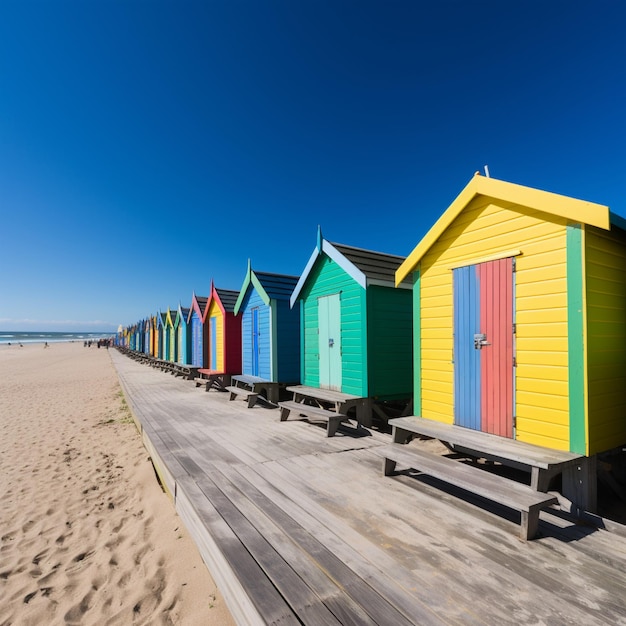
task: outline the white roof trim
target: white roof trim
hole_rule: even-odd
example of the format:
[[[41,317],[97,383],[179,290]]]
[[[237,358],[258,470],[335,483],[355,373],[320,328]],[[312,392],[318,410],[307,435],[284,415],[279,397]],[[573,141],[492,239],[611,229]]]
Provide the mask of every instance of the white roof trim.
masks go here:
[[[366,275],[351,262],[329,242],[323,239],[321,252],[316,246],[311,256],[290,297],[290,307],[292,308],[297,300],[302,289],[316,261],[323,252],[340,267],[364,289],[366,289],[368,284]]]
[[[367,287],[367,276],[360,270],[342,254],[328,241],[324,239],[322,250],[324,252],[365,290]]]

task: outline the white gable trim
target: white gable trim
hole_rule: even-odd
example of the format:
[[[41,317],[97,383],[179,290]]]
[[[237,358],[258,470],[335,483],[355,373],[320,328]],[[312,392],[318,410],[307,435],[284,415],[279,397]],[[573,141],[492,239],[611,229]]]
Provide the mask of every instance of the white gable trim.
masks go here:
[[[324,240],[322,250],[326,254],[364,289],[367,289],[367,276],[360,270],[343,255],[328,241]]]

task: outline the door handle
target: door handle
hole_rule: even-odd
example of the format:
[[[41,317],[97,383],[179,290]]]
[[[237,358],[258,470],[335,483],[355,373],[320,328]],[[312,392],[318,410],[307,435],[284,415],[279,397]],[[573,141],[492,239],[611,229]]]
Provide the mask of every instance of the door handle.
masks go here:
[[[486,346],[490,346],[492,344],[487,341],[487,336],[483,333],[474,334],[474,345],[475,349],[479,350]]]
[[[333,347],[334,345],[334,340],[333,338],[329,338],[329,347]]]

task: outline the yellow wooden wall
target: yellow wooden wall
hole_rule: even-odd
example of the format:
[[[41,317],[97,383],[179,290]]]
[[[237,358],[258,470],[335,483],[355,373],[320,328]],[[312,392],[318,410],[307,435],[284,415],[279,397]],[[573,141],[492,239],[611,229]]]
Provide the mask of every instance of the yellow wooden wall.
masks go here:
[[[214,318],[217,320],[216,331],[216,339],[217,343],[216,356],[217,364],[215,369],[219,371],[224,371],[224,316],[221,310],[215,301],[213,300],[210,305],[208,316],[210,318]]]
[[[609,232],[592,227],[586,227],[585,249],[586,269],[588,357],[588,455],[623,445],[626,441],[626,233],[616,228]]]
[[[467,206],[421,260],[421,413],[423,417],[449,423],[454,422],[453,341],[453,299],[452,268],[476,263],[494,256],[513,256],[513,252],[522,251],[517,257],[515,316],[517,325],[516,350],[517,362],[515,386],[517,426],[516,436],[518,440],[563,450],[569,450],[566,240],[566,224],[564,219],[503,203],[497,205],[484,197],[477,197]]]

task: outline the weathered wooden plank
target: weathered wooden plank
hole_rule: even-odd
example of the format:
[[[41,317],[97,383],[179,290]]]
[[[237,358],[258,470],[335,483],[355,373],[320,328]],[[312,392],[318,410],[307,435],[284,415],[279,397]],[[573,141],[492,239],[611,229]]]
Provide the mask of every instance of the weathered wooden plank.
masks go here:
[[[180,495],[177,501],[177,510],[185,522],[190,534],[201,548],[202,554],[210,569],[233,615],[239,624],[290,624],[297,625],[301,623],[283,598],[263,573],[256,562],[237,538],[215,508],[201,493],[199,488],[193,480],[189,479],[180,486]]]
[[[181,463],[231,530],[233,534],[261,568],[267,578],[276,588],[295,613],[306,623],[335,625],[340,623],[314,593],[282,558],[271,545],[236,507],[227,495],[216,484],[195,462],[191,457],[180,449],[177,455]]]
[[[370,619],[379,624],[409,624],[417,618],[421,624],[438,624],[443,623],[428,609],[422,606],[420,611],[413,605],[410,620],[398,610],[394,603],[380,594],[380,588],[372,588],[340,559],[317,537],[298,523],[270,498],[244,478],[237,468],[225,467],[221,468],[222,473],[228,477],[246,497],[253,504],[273,523],[275,529],[280,527],[281,535],[285,535],[318,563],[319,570],[325,572],[334,580],[336,585],[352,597],[351,606],[355,601],[370,615]],[[265,532],[272,533],[270,524],[259,521]],[[368,623],[357,619],[358,612],[349,623]]]

